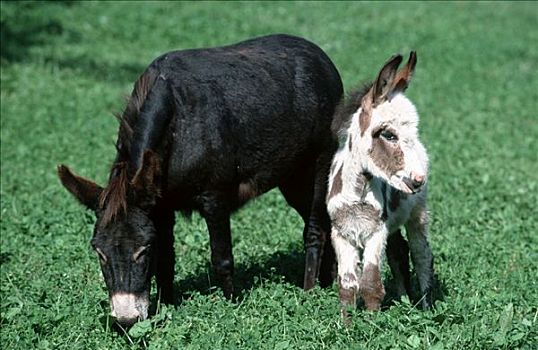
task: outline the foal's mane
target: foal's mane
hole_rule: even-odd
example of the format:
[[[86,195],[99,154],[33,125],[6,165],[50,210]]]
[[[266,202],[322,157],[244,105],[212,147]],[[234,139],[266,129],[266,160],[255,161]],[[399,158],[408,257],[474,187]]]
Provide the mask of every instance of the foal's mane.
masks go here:
[[[108,185],[103,191],[100,196],[99,205],[103,211],[103,224],[105,225],[112,221],[121,213],[126,213],[127,209],[128,186],[130,182],[129,177],[134,170],[128,169],[128,163],[133,133],[133,125],[135,125],[143,105],[158,75],[156,70],[149,68],[136,80],[131,96],[128,99],[123,114],[117,114],[115,115],[119,122],[118,138],[116,143],[117,157],[111,168]]]
[[[361,105],[361,101],[363,97],[367,94],[371,87],[372,87],[373,83],[366,83],[362,87],[353,89],[349,94],[347,94],[337,106],[332,120],[331,129],[334,135],[340,136],[348,129],[350,124],[352,115],[356,112]]]

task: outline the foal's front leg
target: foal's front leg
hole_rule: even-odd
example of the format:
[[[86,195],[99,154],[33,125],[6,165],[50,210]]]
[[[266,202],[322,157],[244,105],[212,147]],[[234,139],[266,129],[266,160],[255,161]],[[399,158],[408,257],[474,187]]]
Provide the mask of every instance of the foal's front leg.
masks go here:
[[[428,214],[425,206],[417,206],[413,211],[406,227],[410,250],[413,263],[418,279],[421,295],[421,305],[423,309],[430,309],[432,305],[433,269],[433,256],[427,238]]]
[[[364,251],[362,276],[360,282],[360,291],[367,310],[379,310],[382,301],[385,295],[385,291],[381,277],[381,260],[387,237],[387,229],[383,226],[372,234],[366,243]]]
[[[230,222],[230,213],[222,207],[218,205],[208,205],[202,213],[207,225],[210,237],[211,259],[213,270],[218,280],[221,285],[226,298],[231,298],[233,294],[233,279],[234,265],[232,249]]]
[[[342,237],[338,231],[333,227],[331,235],[332,243],[336,255],[338,270],[338,275],[339,297],[342,308],[342,316],[347,323],[348,319],[347,308],[355,308],[357,295],[359,291],[359,280],[360,274],[359,257],[359,253],[356,247],[351,244],[346,238]]]

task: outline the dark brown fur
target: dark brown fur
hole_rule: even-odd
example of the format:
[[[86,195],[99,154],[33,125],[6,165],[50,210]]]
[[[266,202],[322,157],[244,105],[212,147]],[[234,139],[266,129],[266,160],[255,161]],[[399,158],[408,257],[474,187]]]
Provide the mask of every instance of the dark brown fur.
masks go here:
[[[143,104],[157,77],[157,72],[149,68],[141,75],[135,83],[131,96],[128,101],[123,115],[117,117],[120,123],[119,134],[118,140],[122,140],[116,145],[118,152],[118,157],[116,161],[112,166],[111,174],[108,185],[100,195],[99,203],[99,207],[104,210],[103,217],[103,224],[106,225],[112,221],[119,215],[123,214],[127,211],[128,189],[130,180],[126,162],[120,159],[124,158],[129,152],[133,131],[131,126],[136,120],[142,108]]]
[[[115,219],[118,215],[123,214],[127,211],[127,192],[129,180],[127,173],[127,167],[125,162],[121,162],[113,165],[111,173],[116,175],[111,177],[107,186],[100,195],[99,202],[99,207],[104,210],[103,215],[103,225],[106,225]]]
[[[379,310],[382,299],[383,300],[385,293],[384,287],[381,278],[380,274],[379,267],[371,264],[365,266],[361,279],[360,287],[361,295],[365,303],[367,310]]]
[[[370,126],[371,118],[371,111],[369,111],[365,109],[363,109],[359,117],[359,121],[360,135],[363,136],[365,132],[368,128]]]
[[[386,141],[385,141],[378,137],[374,137],[372,141],[372,149],[369,151],[373,161],[380,169],[390,176],[394,175],[398,171],[404,169],[404,155],[402,150],[398,147],[394,147]]]
[[[128,153],[130,148],[133,131],[132,126],[135,122],[142,108],[143,104],[155,81],[158,75],[156,71],[150,68],[148,68],[138,79],[135,83],[134,87],[125,109],[123,115],[118,115],[117,117],[120,122],[119,135],[118,140],[122,140],[122,144],[117,146],[119,151],[124,154]]]

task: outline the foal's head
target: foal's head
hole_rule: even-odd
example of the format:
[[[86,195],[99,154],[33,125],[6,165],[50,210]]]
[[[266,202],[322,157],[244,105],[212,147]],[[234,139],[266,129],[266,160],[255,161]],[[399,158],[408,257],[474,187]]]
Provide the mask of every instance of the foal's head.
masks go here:
[[[411,79],[416,63],[416,52],[411,52],[408,62],[399,72],[398,67],[403,59],[401,55],[392,56],[383,67],[369,90],[362,98],[360,106],[357,111],[359,126],[351,129],[352,152],[358,155],[364,170],[379,178],[384,180],[397,189],[406,193],[414,193],[419,191],[426,182],[428,159],[424,148],[417,137],[418,115],[414,106],[403,94]]]
[[[91,244],[99,259],[103,276],[109,292],[112,310],[112,315],[116,317],[121,324],[129,325],[148,316],[149,296],[154,265],[154,255],[155,227],[152,217],[152,212],[158,192],[157,183],[160,171],[160,163],[157,155],[151,151],[146,151],[139,169],[133,176],[129,176],[125,163],[118,163],[113,167],[108,186],[104,189],[92,181],[76,175],[63,165],[58,168],[58,173],[63,185],[84,205],[96,213],[96,221]]]

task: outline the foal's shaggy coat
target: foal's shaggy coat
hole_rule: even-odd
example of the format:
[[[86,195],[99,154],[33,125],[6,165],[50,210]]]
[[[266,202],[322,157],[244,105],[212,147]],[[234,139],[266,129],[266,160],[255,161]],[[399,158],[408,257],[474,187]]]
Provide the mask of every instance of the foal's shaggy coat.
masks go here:
[[[408,252],[409,248],[417,274],[422,296],[421,303],[424,308],[430,308],[433,270],[432,255],[427,239],[428,212],[426,206],[426,183],[428,160],[425,149],[419,140],[417,131],[418,115],[414,106],[403,94],[411,78],[416,62],[416,54],[412,51],[407,65],[398,72],[397,69],[403,58],[399,55],[392,57],[382,68],[375,82],[349,98],[335,119],[333,127],[339,130],[352,113],[346,132],[347,138],[344,145],[334,157],[329,180],[328,209],[333,225],[331,236],[338,262],[339,290],[342,306],[354,306],[358,292],[364,300],[366,308],[370,310],[379,309],[385,293],[380,273],[382,254],[388,239],[387,251],[388,261],[396,281],[399,296],[409,291],[409,271]],[[409,244],[408,248],[399,230],[405,224]]]

